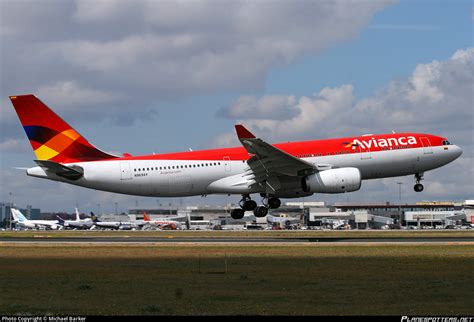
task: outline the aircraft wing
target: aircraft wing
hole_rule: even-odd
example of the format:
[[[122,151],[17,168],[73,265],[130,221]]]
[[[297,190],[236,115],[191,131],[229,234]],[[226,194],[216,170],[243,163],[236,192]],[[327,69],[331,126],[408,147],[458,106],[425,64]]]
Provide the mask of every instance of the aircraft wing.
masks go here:
[[[252,156],[247,162],[249,167],[246,171],[245,177],[250,181],[253,181],[260,186],[265,188],[268,193],[274,192],[280,188],[280,182],[279,177],[285,176],[296,177],[305,176],[319,171],[317,167],[311,163],[305,161],[289,154],[266,142],[261,139],[256,137],[242,125],[236,125],[235,127],[239,140],[247,151]]]

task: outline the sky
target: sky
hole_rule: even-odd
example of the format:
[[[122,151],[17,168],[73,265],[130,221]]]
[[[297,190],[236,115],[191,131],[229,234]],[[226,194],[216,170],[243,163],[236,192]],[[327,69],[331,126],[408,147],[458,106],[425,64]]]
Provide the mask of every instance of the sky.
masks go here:
[[[34,166],[34,155],[7,96],[29,93],[35,94],[91,142],[105,151],[137,155],[239,145],[232,126],[242,122],[259,136],[270,142],[320,139],[374,133],[389,133],[393,130],[429,133],[446,137],[464,150],[463,155],[453,163],[425,174],[424,192],[413,192],[413,176],[364,181],[359,192],[336,195],[314,195],[303,200],[334,202],[398,202],[400,181],[402,202],[437,201],[474,199],[474,109],[473,100],[474,68],[473,25],[474,14],[472,1],[425,0],[243,1],[119,1],[1,0],[0,10],[0,201],[14,202],[21,207],[31,205],[45,211],[71,211],[77,205],[83,212],[94,211],[113,212],[116,204],[120,212],[132,207],[155,207],[160,205],[215,205],[239,202],[240,196],[219,196],[176,198],[146,198],[95,191],[56,182],[29,177],[22,171],[13,168]]]

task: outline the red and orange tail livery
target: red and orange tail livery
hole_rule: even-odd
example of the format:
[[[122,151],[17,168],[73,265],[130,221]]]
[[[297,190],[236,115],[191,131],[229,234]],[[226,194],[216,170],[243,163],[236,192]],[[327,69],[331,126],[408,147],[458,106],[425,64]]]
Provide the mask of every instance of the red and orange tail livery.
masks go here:
[[[29,94],[30,95],[9,96],[38,160],[48,160],[62,163],[86,161],[94,161],[115,158],[117,157],[106,153],[98,149],[91,144],[68,124],[57,115],[47,106],[36,97]]]

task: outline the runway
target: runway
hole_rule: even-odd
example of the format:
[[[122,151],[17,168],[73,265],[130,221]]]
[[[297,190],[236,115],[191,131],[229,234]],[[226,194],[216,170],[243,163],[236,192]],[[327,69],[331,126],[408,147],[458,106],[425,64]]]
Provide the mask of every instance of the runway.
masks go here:
[[[94,244],[148,244],[152,243],[169,244],[253,244],[291,244],[302,243],[325,244],[379,244],[383,243],[398,244],[404,244],[408,243],[413,244],[440,244],[453,243],[474,244],[474,237],[406,237],[402,238],[394,237],[388,237],[382,238],[378,237],[370,238],[344,238],[326,237],[310,238],[300,237],[290,238],[286,237],[282,238],[254,238],[244,237],[240,238],[234,237],[175,237],[171,236],[163,237],[46,237],[36,237],[0,238],[0,244],[6,243],[25,244],[29,243],[50,244],[77,244],[81,243]]]

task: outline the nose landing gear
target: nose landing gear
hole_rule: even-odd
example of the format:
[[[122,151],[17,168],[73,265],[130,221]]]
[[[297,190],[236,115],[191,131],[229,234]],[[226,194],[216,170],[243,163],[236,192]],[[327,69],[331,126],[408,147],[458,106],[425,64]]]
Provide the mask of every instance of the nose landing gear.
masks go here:
[[[419,192],[423,191],[424,187],[420,182],[422,179],[423,181],[423,173],[418,173],[414,175],[416,176],[415,177],[416,183],[414,186],[414,190],[415,192]]]

